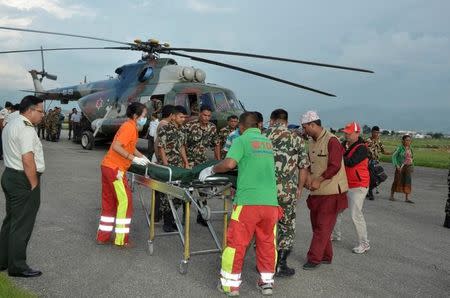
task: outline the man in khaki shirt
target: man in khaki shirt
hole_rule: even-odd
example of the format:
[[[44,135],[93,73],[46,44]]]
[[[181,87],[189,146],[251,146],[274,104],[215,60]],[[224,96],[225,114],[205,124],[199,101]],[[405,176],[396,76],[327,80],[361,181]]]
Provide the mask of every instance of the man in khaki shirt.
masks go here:
[[[28,242],[31,236],[40,203],[40,175],[45,171],[45,166],[42,145],[34,127],[42,120],[44,114],[43,107],[43,100],[33,96],[25,96],[20,103],[20,114],[9,122],[3,131],[2,146],[3,144],[5,170],[1,179],[1,184],[6,200],[6,215],[0,233],[0,271],[8,269],[9,276],[28,277],[40,276],[42,272],[30,268],[26,262],[26,251]]]

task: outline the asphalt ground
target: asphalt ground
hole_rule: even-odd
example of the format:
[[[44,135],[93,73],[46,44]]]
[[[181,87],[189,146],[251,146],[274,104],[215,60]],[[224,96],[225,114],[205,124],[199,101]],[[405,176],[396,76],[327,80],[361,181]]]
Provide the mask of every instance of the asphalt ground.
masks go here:
[[[175,237],[157,238],[154,245],[154,253],[151,257],[147,252],[148,230],[144,214],[136,194],[134,202],[134,212],[131,237],[136,247],[129,249],[118,249],[112,246],[100,246],[95,243],[101,200],[100,163],[108,146],[99,146],[90,152],[64,138],[61,142],[54,143],[43,141],[47,168],[42,178],[42,201],[33,235],[28,248],[28,258],[30,266],[43,271],[42,277],[30,279],[12,278],[14,283],[43,297],[221,297],[216,288],[219,275],[220,258],[218,254],[192,256],[186,276],[177,272],[183,251],[179,239]],[[388,164],[384,164],[389,178],[381,187],[375,201],[366,201],[364,207],[371,247],[370,251],[362,255],[352,254],[351,249],[355,244],[356,234],[347,210],[342,223],[343,240],[334,244],[335,257],[332,265],[323,265],[315,271],[302,270],[312,233],[304,195],[298,204],[296,244],[288,263],[298,271],[293,278],[277,278],[273,296],[289,297],[450,297],[450,230],[442,227],[445,201],[447,197],[446,170],[416,167],[413,176],[413,191],[412,198],[417,204],[406,204],[398,193],[395,203],[388,200],[394,169]],[[260,295],[255,286],[258,276],[255,270],[255,257],[253,249],[249,249],[244,266],[241,296],[252,297]],[[213,248],[212,239],[206,229],[196,224],[193,212],[191,242],[194,249]],[[213,217],[213,223],[221,238],[222,221],[218,215]],[[5,218],[4,194],[0,193],[0,219]],[[221,201],[209,201],[213,209],[220,209]],[[144,190],[142,194],[147,198],[149,193]],[[146,142],[141,140],[140,145],[145,147]]]

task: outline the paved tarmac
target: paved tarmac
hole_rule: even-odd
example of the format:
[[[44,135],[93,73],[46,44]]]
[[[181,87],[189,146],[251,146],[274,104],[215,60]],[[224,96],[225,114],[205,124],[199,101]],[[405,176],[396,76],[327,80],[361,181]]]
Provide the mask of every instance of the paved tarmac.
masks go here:
[[[156,238],[153,257],[146,252],[148,233],[145,215],[136,197],[134,203],[134,214],[132,228],[132,238],[136,246],[126,250],[96,245],[95,238],[100,209],[101,193],[99,165],[107,147],[97,147],[90,151],[83,150],[80,145],[64,140],[58,143],[43,142],[47,168],[42,180],[42,201],[35,228],[28,250],[28,259],[31,266],[43,271],[42,277],[31,279],[13,278],[15,283],[43,297],[223,297],[216,289],[220,263],[218,254],[192,256],[187,275],[178,274],[178,267],[182,254],[179,238]],[[389,178],[381,187],[375,201],[366,201],[364,207],[371,247],[370,251],[362,256],[351,253],[356,236],[347,210],[343,220],[343,240],[334,244],[335,257],[332,265],[323,265],[316,271],[304,271],[301,267],[305,260],[311,237],[309,215],[304,198],[298,204],[296,245],[288,263],[298,271],[294,277],[285,279],[277,278],[274,293],[275,297],[450,297],[450,229],[443,228],[444,207],[447,196],[446,170],[416,167],[413,178],[413,191],[412,198],[417,204],[406,204],[398,193],[398,201],[392,202],[388,200],[393,171],[391,165],[385,164]],[[254,286],[257,278],[253,249],[249,250],[244,266],[241,296],[252,297],[260,295]],[[195,224],[195,215],[192,222],[192,247],[197,248],[211,248],[213,244],[207,229]],[[0,191],[0,220],[5,216],[4,195]],[[221,232],[221,221],[219,216],[213,218],[214,225]],[[218,208],[221,202],[211,202],[211,206]]]

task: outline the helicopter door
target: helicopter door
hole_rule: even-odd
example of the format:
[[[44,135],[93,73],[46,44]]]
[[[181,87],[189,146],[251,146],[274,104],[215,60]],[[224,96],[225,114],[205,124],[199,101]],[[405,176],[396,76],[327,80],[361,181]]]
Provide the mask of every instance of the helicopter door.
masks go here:
[[[175,105],[180,105],[186,108],[188,115],[193,116],[198,116],[199,110],[199,102],[197,96],[198,95],[194,93],[190,94],[180,93],[181,94],[176,94],[175,99]]]

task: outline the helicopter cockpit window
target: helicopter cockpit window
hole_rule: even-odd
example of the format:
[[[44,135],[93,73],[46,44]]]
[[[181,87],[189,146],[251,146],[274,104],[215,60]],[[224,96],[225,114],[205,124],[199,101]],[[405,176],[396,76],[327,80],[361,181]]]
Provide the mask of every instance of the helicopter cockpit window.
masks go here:
[[[152,67],[148,67],[143,69],[138,77],[138,79],[140,82],[144,82],[151,78],[153,75],[153,69]]]
[[[225,97],[225,94],[222,92],[215,92],[214,95],[214,99],[217,112],[218,111],[226,111],[230,109],[230,107]]]
[[[230,105],[231,109],[238,110],[244,110],[240,102],[236,98],[233,92],[229,91],[225,91],[225,93],[227,97],[229,105]]]
[[[201,95],[200,98],[199,106],[209,106],[214,112],[214,106],[212,97],[210,93],[205,93]]]

